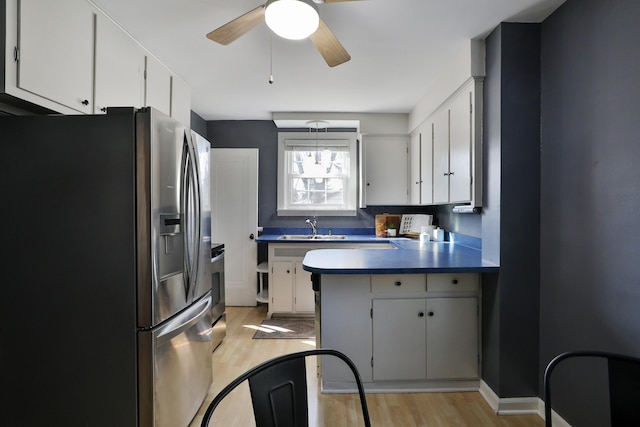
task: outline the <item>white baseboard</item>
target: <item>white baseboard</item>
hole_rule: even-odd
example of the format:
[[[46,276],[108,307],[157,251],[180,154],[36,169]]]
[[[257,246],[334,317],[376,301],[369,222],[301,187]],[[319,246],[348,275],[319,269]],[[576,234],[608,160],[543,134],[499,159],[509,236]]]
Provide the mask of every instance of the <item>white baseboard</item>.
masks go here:
[[[544,401],[537,397],[513,398],[499,398],[493,390],[483,381],[481,381],[479,391],[482,396],[492,409],[499,415],[508,415],[535,414],[544,419]],[[570,427],[572,426],[554,411],[552,411],[552,419],[554,427]]]
[[[481,380],[479,392],[495,412],[499,415],[533,414],[539,414],[538,407],[538,397],[510,398],[499,398],[491,388],[483,381]]]
[[[552,423],[553,427],[573,427],[558,414],[552,410]],[[542,399],[538,399],[538,414],[543,420],[545,417],[544,411],[545,411],[544,401]]]

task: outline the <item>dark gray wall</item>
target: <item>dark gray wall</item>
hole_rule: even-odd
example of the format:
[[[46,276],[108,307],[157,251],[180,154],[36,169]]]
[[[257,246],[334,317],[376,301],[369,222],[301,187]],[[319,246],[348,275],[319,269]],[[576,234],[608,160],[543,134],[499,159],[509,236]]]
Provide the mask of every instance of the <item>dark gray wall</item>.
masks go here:
[[[488,38],[486,44],[487,74],[484,87],[484,125],[485,207],[483,217],[483,246],[488,256],[500,262],[500,275],[484,275],[483,282],[483,380],[502,398],[536,396],[538,391],[539,283],[539,197],[540,193],[539,142],[540,96],[540,27],[536,24],[501,24]]]
[[[640,166],[640,83],[640,3],[636,0],[570,0],[542,24],[541,213],[541,289],[540,300],[541,368],[556,354],[567,350],[588,349],[615,351],[640,356],[640,276],[637,271],[640,258]],[[595,415],[584,409],[597,406],[570,401],[571,393],[589,388],[589,378],[577,376],[572,382],[573,392],[561,392],[553,398],[562,414],[574,425],[587,426],[606,425]]]
[[[191,111],[190,122],[190,128],[195,131],[203,137],[207,137],[207,122],[200,116],[196,112]]]
[[[272,121],[225,121],[207,121],[207,137],[211,142],[213,148],[259,148],[259,204],[258,221],[260,226],[267,227],[305,227],[304,217],[278,217],[276,212],[277,204],[277,157],[278,129]],[[381,213],[426,213],[434,215],[434,222],[450,231],[454,231],[480,238],[481,222],[479,214],[451,214],[451,206],[434,206],[428,207],[416,206],[372,206],[364,209],[359,209],[356,217],[323,217],[318,220],[319,227],[359,227],[373,228],[375,224],[375,215]]]

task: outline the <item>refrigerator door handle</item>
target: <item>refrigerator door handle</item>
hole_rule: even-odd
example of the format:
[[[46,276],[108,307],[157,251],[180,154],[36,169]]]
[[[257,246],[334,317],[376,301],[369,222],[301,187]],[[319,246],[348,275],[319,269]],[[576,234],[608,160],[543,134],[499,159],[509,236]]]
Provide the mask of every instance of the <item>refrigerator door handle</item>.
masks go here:
[[[195,298],[195,293],[197,289],[197,284],[201,254],[202,228],[202,208],[200,178],[198,152],[196,144],[196,139],[189,129],[184,132],[190,136],[188,140],[191,152],[192,178],[195,214],[195,226],[192,244],[194,249],[193,254],[193,260],[191,291],[192,293],[191,298]]]
[[[156,338],[158,345],[172,339],[172,338],[181,334],[192,326],[197,323],[205,316],[209,315],[211,308],[211,297],[208,296],[186,311],[170,321],[164,326],[158,329]],[[211,333],[210,328],[205,332]],[[195,315],[194,312],[198,312]]]
[[[199,255],[200,220],[199,205],[200,201],[198,192],[199,188],[196,177],[196,166],[197,160],[190,133],[187,129],[184,134],[183,155],[183,172],[182,183],[183,181],[182,203],[184,215],[184,240],[185,252],[184,256],[185,282],[185,295],[188,301],[193,299],[193,294],[195,290],[195,280],[197,280],[197,275]]]
[[[184,255],[183,254],[184,281],[185,297],[188,299],[191,269],[189,240],[190,224],[188,205],[188,194],[190,190],[190,181],[189,177],[190,173],[189,162],[189,153],[187,141],[187,136],[185,135],[182,149],[181,172],[180,210],[181,210],[183,221],[183,233]]]

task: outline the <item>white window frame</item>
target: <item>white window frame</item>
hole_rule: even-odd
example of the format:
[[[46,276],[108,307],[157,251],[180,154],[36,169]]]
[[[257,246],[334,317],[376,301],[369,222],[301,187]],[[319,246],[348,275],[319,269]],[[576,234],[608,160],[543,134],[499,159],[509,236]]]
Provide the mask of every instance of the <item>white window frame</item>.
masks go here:
[[[358,199],[357,194],[358,185],[357,136],[355,132],[322,132],[318,134],[314,132],[278,132],[278,176],[277,199],[277,216],[356,216]],[[324,208],[318,205],[293,205],[289,199],[290,192],[287,166],[286,161],[286,152],[293,147],[308,147],[312,150],[316,150],[316,143],[320,151],[326,146],[346,146],[349,154],[349,176],[345,183],[344,190],[345,201],[341,207],[331,206]]]

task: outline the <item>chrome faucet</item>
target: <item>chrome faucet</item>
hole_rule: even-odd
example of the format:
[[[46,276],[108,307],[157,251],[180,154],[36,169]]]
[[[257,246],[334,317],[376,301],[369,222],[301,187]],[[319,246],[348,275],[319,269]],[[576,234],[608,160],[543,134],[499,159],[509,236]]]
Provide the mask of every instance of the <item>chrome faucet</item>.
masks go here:
[[[317,219],[315,216],[312,218],[307,218],[305,221],[305,223],[310,225],[312,229],[312,236],[315,238],[317,234]]]

